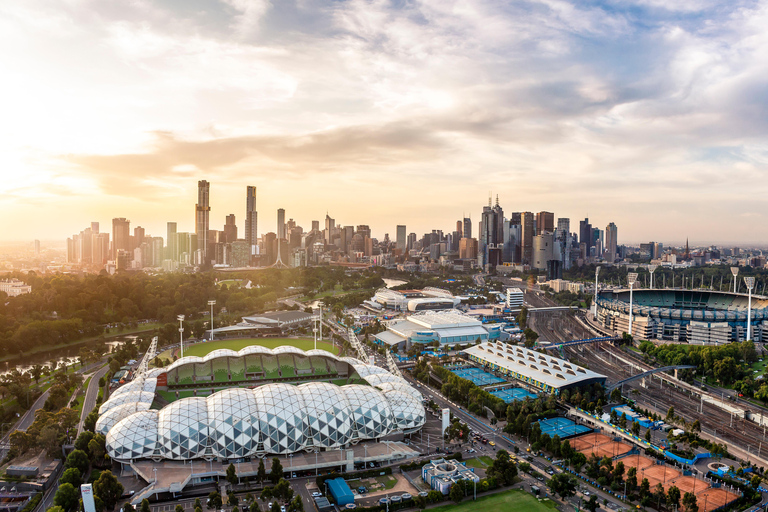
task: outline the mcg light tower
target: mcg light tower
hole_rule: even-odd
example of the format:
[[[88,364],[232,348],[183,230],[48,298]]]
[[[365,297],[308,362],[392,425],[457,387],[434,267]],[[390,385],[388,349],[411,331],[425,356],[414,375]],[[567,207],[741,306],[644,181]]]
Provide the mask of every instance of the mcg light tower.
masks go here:
[[[210,319],[210,325],[211,329],[210,340],[213,341],[214,337],[214,331],[213,333],[214,326],[213,321],[214,323],[214,305],[216,304],[216,300],[210,300],[209,299],[208,304],[211,308]]]
[[[657,268],[657,265],[650,265],[649,264],[648,269],[650,273],[650,288],[654,290],[654,273]]]
[[[755,283],[755,277],[745,277],[744,280],[747,287],[749,296],[748,301],[747,329],[747,334],[746,341],[749,341],[751,338],[751,299],[752,291],[754,287]]]
[[[627,278],[628,283],[630,288],[630,299],[629,322],[629,335],[632,336],[632,332],[633,316],[632,317],[633,309],[633,287],[638,277],[638,273],[628,273]]]
[[[177,319],[179,322],[180,345],[181,352],[181,356],[182,358],[184,357],[183,350],[183,333],[184,329],[183,326],[183,322],[185,318],[185,315],[179,315],[178,314]]]
[[[736,293],[736,287],[737,283],[736,278],[739,272],[739,267],[730,267],[731,272],[733,276],[733,285],[734,283],[733,289],[733,293]]]

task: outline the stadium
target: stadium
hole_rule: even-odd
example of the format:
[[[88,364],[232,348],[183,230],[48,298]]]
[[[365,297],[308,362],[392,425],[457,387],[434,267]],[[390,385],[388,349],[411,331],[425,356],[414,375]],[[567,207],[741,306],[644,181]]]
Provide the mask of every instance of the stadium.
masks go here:
[[[377,440],[396,433],[411,433],[420,429],[427,420],[421,394],[400,377],[351,357],[339,357],[322,350],[303,351],[287,345],[272,349],[259,346],[248,346],[237,352],[224,349],[215,350],[203,357],[190,356],[182,358],[163,368],[152,369],[115,391],[100,408],[95,430],[106,435],[108,453],[114,460],[128,465],[144,459],[174,461],[201,459],[220,462],[241,461],[273,455],[291,455],[299,451],[314,452],[345,449],[365,440]]]
[[[633,336],[638,339],[678,341],[697,344],[708,343],[726,343],[734,341],[743,341],[746,337],[749,300],[747,295],[720,291],[667,289],[642,289],[633,291]],[[607,329],[617,332],[629,332],[629,289],[600,291],[596,303],[596,313],[598,322]],[[752,340],[765,341],[768,336],[768,298],[753,295],[751,303]]]

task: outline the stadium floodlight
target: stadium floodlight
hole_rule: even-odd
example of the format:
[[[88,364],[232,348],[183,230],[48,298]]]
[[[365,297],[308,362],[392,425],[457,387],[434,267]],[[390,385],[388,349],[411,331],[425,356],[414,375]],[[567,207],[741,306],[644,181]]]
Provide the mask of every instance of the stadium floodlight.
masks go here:
[[[633,315],[632,317],[633,307],[633,287],[638,277],[638,273],[627,273],[627,279],[630,289],[630,298],[629,321],[629,334],[631,337],[633,333],[632,331]]]
[[[748,342],[751,338],[751,299],[752,291],[754,287],[755,283],[755,277],[745,277],[744,280],[747,287],[749,296],[748,301],[747,329],[747,335],[746,339]]]
[[[210,340],[213,341],[214,337],[214,324],[213,326],[214,318],[214,314],[213,307],[216,303],[216,300],[210,300],[209,299],[208,304],[211,308],[210,319],[210,328],[211,326],[210,333]]]
[[[733,276],[733,280],[734,286],[733,292],[736,293],[736,289],[737,283],[736,278],[739,272],[739,267],[730,267],[731,272]]]
[[[648,268],[651,277],[650,282],[651,280],[651,284],[650,288],[654,290],[654,273],[657,268],[657,265],[649,265]]]
[[[183,322],[185,318],[185,315],[179,315],[178,314],[177,319],[179,322],[180,343],[181,355],[182,359],[184,357],[183,350]]]

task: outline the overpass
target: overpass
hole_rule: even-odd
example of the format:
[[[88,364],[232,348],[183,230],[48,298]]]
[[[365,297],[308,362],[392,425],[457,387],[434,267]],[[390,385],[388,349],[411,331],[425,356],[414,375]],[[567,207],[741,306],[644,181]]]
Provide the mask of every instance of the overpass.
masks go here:
[[[612,385],[606,386],[606,390],[609,394],[614,389],[621,386],[626,383],[637,379],[642,378],[655,373],[667,371],[671,370],[688,369],[695,369],[697,366],[687,365],[677,365],[675,366],[667,366],[653,369],[630,377],[622,380]]]
[[[526,306],[529,313],[543,312],[554,311],[577,310],[580,308],[576,306],[557,306],[535,307],[530,307]]]
[[[613,336],[608,336],[606,337],[601,337],[569,341],[560,343],[553,344],[543,347],[546,350],[560,349],[562,348],[581,345],[586,344],[598,343],[603,342],[615,342],[623,340],[621,337]]]

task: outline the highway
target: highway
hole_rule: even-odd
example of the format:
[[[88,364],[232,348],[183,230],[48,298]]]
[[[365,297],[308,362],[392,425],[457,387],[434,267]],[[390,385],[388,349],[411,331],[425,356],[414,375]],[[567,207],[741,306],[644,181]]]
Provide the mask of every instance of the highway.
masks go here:
[[[91,379],[83,400],[83,407],[82,407],[80,420],[78,424],[78,435],[82,432],[84,420],[88,414],[92,411],[96,404],[96,401],[98,397],[99,384],[99,380],[106,375],[109,370],[109,366],[106,365],[101,368],[91,375]]]

